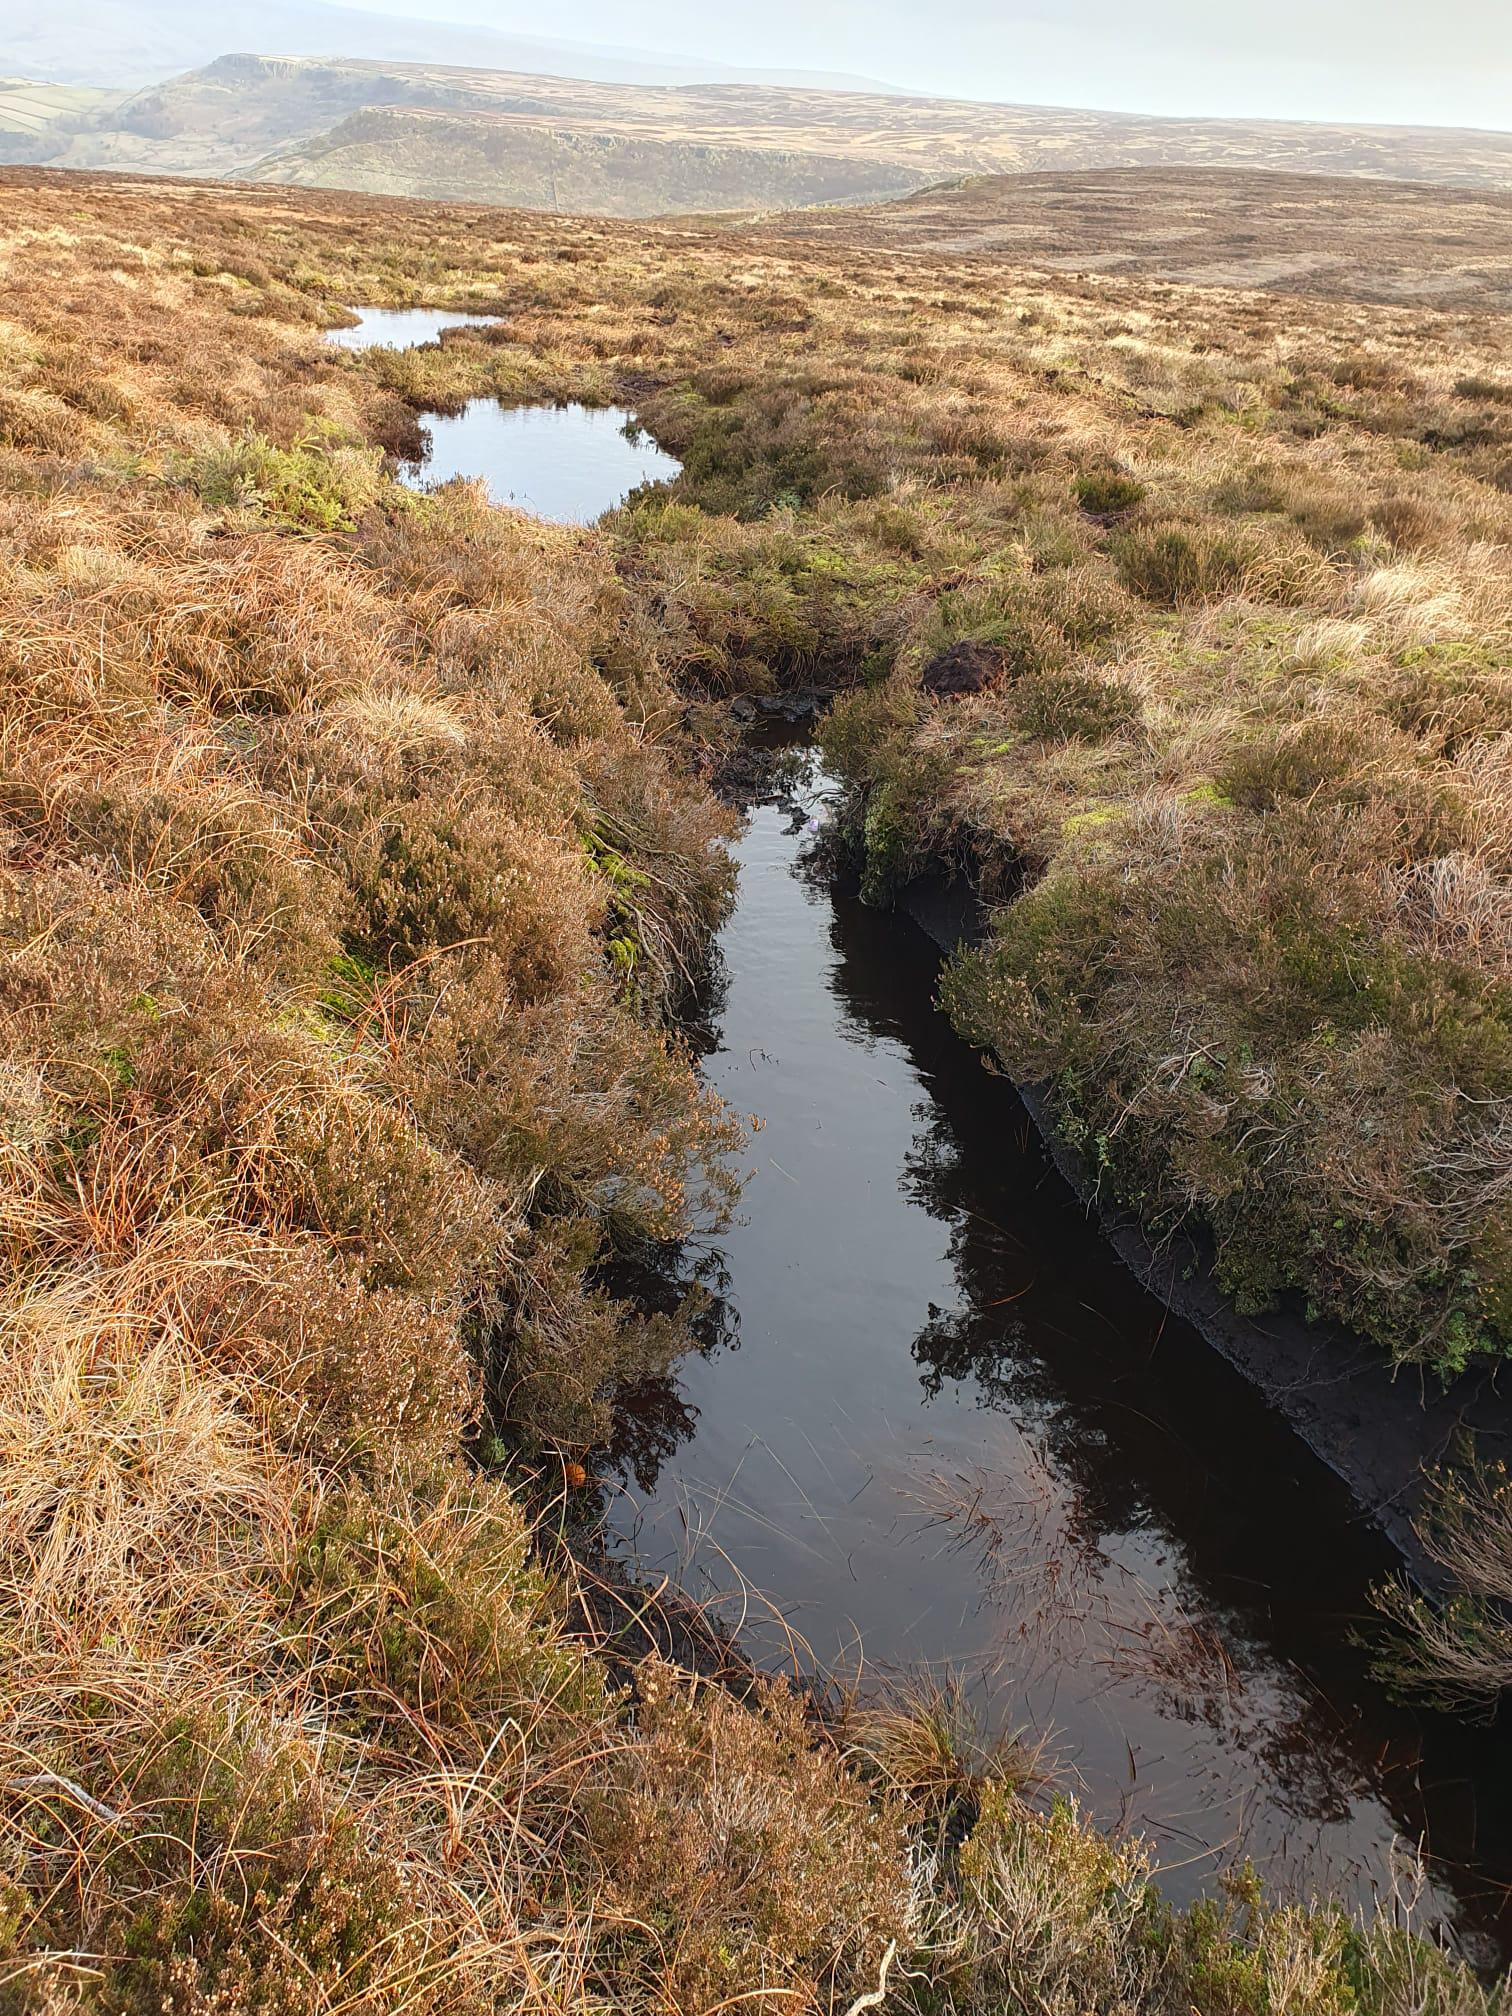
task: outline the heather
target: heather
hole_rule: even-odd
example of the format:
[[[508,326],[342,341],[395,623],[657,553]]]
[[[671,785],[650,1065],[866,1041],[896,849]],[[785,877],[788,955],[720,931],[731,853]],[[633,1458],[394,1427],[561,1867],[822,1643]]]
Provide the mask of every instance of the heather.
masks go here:
[[[1211,1225],[1236,1288],[1258,1298],[1294,1280],[1399,1351],[1451,1364],[1505,1335],[1495,1132],[1506,1091],[1503,895],[1505,410],[1494,332],[1445,326],[1431,366],[1412,323],[1217,303],[1191,311],[1068,282],[1063,294],[670,228],[645,234],[495,213],[8,176],[0,412],[0,1124],[7,1268],[0,1300],[0,1997],[17,2010],[124,2012],[845,2009],[870,1992],[930,2011],[1476,2012],[1496,2005],[1463,1968],[1395,1926],[1262,1899],[1242,1871],[1214,1904],[1169,1911],[1135,1842],[1102,1839],[1009,1748],[983,1755],[938,1698],[817,1716],[801,1691],[613,1658],[583,1627],[558,1529],[624,1388],[691,1347],[697,1307],[648,1312],[615,1286],[731,1209],[740,1131],[700,1088],[675,1013],[730,899],[728,817],[706,790],[727,695],[818,680],[854,687],[829,732],[876,899],[930,861],[968,866],[1004,914],[951,989],[962,1026],[1037,1076],[1128,1195]],[[383,453],[413,443],[417,411],[487,392],[628,400],[689,466],[681,491],[582,534],[492,510],[466,485],[419,497],[395,484]],[[319,333],[353,299],[497,309],[500,330],[414,354],[335,355]],[[982,644],[998,675],[977,695],[936,701],[925,668],[959,642]],[[1226,1230],[1263,1182],[1267,1245]]]

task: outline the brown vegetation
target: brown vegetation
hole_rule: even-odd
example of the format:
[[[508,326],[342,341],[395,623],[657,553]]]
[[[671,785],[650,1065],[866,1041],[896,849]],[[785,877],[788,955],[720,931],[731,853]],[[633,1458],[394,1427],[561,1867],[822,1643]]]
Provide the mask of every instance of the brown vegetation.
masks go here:
[[[971,177],[886,205],[785,219],[794,234],[965,260],[985,260],[1053,273],[1107,273],[1227,289],[1245,288],[1429,307],[1512,308],[1512,196],[1506,188],[1460,189],[1265,169],[1220,160],[1203,167],[1173,164]]]
[[[615,1387],[683,1347],[686,1317],[649,1319],[605,1290],[604,1261],[679,1238],[726,1201],[730,1132],[667,1033],[665,1012],[728,897],[723,818],[691,775],[672,680],[698,699],[820,672],[870,680],[836,725],[878,894],[916,861],[971,851],[999,887],[1026,861],[1069,922],[1035,940],[1060,964],[1031,1037],[1081,1046],[1063,1110],[1086,1123],[1115,1098],[1142,1152],[1175,1168],[1182,1209],[1211,1208],[1206,1155],[1274,1181],[1267,1088],[1215,1118],[1194,1059],[1232,1041],[1222,1072],[1276,1068],[1222,1027],[1178,1028],[1192,1060],[1144,1106],[1123,1097],[1171,996],[1124,984],[1152,916],[1183,957],[1182,1012],[1255,1024],[1322,1111],[1294,1136],[1295,1187],[1269,1216],[1278,1271],[1314,1266],[1311,1210],[1402,1211],[1401,1231],[1453,1250],[1452,1285],[1409,1266],[1372,1305],[1387,1341],[1451,1355],[1492,1336],[1491,1269],[1463,1216],[1500,1089],[1495,952],[1504,831],[1500,552],[1507,415],[1499,337],[1445,323],[1283,320],[1276,304],[1020,288],[790,245],[395,205],[8,175],[0,442],[0,1049],[6,1279],[0,1302],[0,1997],[45,2014],[834,2009],[878,1988],[922,2011],[1484,2016],[1496,2003],[1462,1968],[1397,1928],[1233,1895],[1184,1915],[1162,1905],[1136,1845],[1101,1841],[1067,1805],[1026,1797],[1022,1756],[974,1757],[945,1713],[819,1732],[781,1688],[747,1702],[650,1663],[624,1687],[566,1627],[566,1593],[499,1464],[566,1476],[601,1433]],[[484,392],[630,399],[689,463],[683,493],[581,534],[490,511],[467,486],[419,498],[390,481],[377,444],[411,439],[415,407]],[[409,355],[328,352],[318,334],[346,300],[434,300],[500,312],[502,327]],[[931,703],[918,669],[960,637],[1002,648],[1002,683]],[[1407,1134],[1364,1128],[1393,1084],[1426,1086]],[[1117,461],[1143,488],[1073,488]]]

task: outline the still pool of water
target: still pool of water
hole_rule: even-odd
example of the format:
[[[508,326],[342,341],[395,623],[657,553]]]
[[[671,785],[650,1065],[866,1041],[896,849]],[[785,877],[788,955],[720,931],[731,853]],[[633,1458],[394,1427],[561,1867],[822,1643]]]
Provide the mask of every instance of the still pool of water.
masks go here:
[[[476,399],[458,414],[424,416],[428,445],[425,459],[402,470],[404,480],[417,488],[461,477],[483,477],[491,500],[553,522],[587,524],[619,504],[639,485],[675,479],[682,466],[637,427],[632,415],[619,407],[591,408],[580,405],[504,407],[490,399]]]
[[[1423,1843],[1434,1860],[1424,1910],[1484,1955],[1503,1950],[1512,1826],[1508,1739],[1391,1705],[1352,1637],[1393,1557],[1359,1522],[1347,1493],[1257,1392],[1123,1269],[1047,1159],[1010,1084],[988,1075],[934,1007],[938,954],[909,921],[869,910],[802,862],[806,807],[757,807],[741,844],[740,905],[721,938],[722,970],[701,1036],[707,1076],[738,1110],[759,1115],[742,1216],[702,1266],[721,1313],[713,1343],[627,1413],[610,1530],[643,1572],[671,1574],[744,1626],[752,1650],[781,1664],[796,1633],[819,1665],[956,1675],[985,1726],[1043,1736],[1063,1780],[1106,1825],[1136,1827],[1153,1842],[1169,1892],[1190,1897],[1246,1852],[1280,1888],[1366,1903],[1390,1884],[1395,1842]]]
[[[421,461],[401,465],[401,480],[418,489],[459,478],[483,478],[492,502],[558,523],[588,524],[615,507],[640,485],[670,481],[680,474],[681,464],[641,430],[632,415],[620,407],[591,408],[580,404],[506,407],[489,398],[471,400],[459,414],[422,414],[427,446]],[[329,341],[339,348],[410,347],[436,342],[445,328],[488,326],[499,318],[450,310],[359,308],[357,326],[328,332]]]
[[[459,327],[481,327],[495,325],[497,317],[444,309],[419,308],[409,309],[359,308],[352,311],[360,318],[355,326],[328,331],[328,340],[334,347],[356,350],[378,347],[409,348],[438,342],[443,329]]]

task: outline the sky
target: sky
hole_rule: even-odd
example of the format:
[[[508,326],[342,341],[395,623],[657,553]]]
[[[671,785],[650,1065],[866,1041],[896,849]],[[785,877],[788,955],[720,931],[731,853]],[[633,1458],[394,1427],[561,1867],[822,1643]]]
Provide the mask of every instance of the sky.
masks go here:
[[[536,0],[359,0],[368,9],[755,67],[859,74],[925,94],[1172,114],[1512,127],[1512,0],[728,0],[717,6],[698,0],[565,0],[547,13]]]

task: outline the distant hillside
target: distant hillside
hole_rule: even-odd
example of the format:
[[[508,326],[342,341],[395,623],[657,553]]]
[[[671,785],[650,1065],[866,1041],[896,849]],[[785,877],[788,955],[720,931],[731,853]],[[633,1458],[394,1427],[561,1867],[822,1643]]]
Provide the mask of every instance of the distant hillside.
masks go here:
[[[387,63],[232,55],[108,105],[63,117],[21,157],[57,165],[219,175],[631,215],[716,208],[754,210],[886,198],[952,179],[990,174],[1207,165],[1407,180],[1512,191],[1512,134],[1168,119],[727,82],[676,85],[597,81],[432,63]]]
[[[882,205],[837,212],[804,212],[783,220],[781,229],[808,240],[1004,262],[1018,269],[1151,276],[1174,282],[1425,306],[1512,309],[1512,193],[1314,175],[1200,168],[1140,169],[977,178]]]
[[[26,79],[0,76],[0,159],[15,162],[36,162],[50,157],[61,122],[81,119],[121,100],[124,93],[46,83]]]
[[[442,107],[473,104],[488,96],[481,83],[494,73],[434,67],[325,63],[298,57],[225,56],[199,70],[137,92],[103,115],[59,130],[53,166],[130,167],[161,173],[234,175],[252,169],[270,151],[296,139],[311,139],[362,108],[398,104]]]
[[[386,107],[362,110],[322,136],[260,163],[252,179],[449,200],[484,200],[518,207],[630,217],[681,211],[769,210],[873,199],[916,187],[929,179],[927,173],[855,156],[776,147],[729,145],[543,124],[517,118]]]

